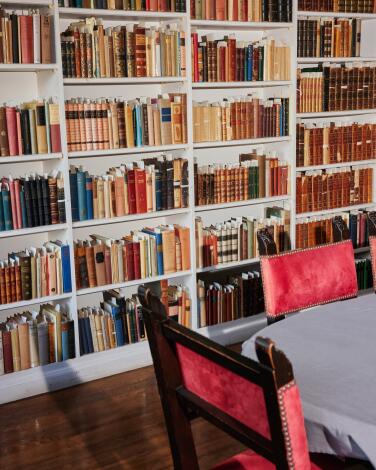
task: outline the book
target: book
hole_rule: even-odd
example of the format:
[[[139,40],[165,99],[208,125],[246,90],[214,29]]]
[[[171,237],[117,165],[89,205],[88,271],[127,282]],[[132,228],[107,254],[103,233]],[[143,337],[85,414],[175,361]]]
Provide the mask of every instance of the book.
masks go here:
[[[267,137],[272,137],[289,136],[289,131],[288,112],[289,102],[289,98],[276,98],[262,99],[249,95],[235,98],[230,97],[212,103],[205,101],[201,102],[193,101],[193,138],[194,142],[228,141],[260,138]]]
[[[281,80],[290,80],[290,48],[282,42],[277,42],[272,38],[259,41],[238,41],[234,33],[219,40],[213,35],[207,35],[200,37],[197,32],[191,32],[192,51],[192,82],[231,82]]]
[[[59,105],[51,99],[47,100],[37,100],[23,103],[17,106],[11,106],[5,105],[0,107],[0,152],[1,156],[15,156],[36,154],[57,153],[61,152],[60,122],[59,113]]]
[[[355,13],[371,13],[375,12],[375,5],[374,1],[367,2],[363,2],[357,1],[352,2],[337,0],[298,0],[298,9],[306,11],[336,12]]]
[[[74,323],[68,312],[61,308],[60,304],[41,304],[38,310],[26,310],[8,317],[6,321],[0,322],[0,373],[9,373],[27,369],[50,363],[75,358]]]
[[[315,170],[296,173],[296,210],[297,214],[345,207],[360,204],[368,204],[372,202],[373,169],[367,165],[356,167],[350,167],[333,168],[325,170]]]
[[[81,167],[70,166],[70,174],[72,209],[72,221],[106,218],[120,217],[131,214],[138,213],[156,212],[171,209],[188,207],[189,200],[188,169],[188,160],[184,158],[173,158],[167,153],[162,155],[132,163],[126,163],[116,167],[111,167],[104,175],[91,175]],[[173,186],[168,188],[166,184],[161,183],[167,180],[169,162],[172,162]],[[172,203],[166,193],[173,193]]]
[[[372,266],[370,256],[366,256],[355,259],[355,265],[357,277],[358,289],[361,290],[369,289],[373,288],[373,283]]]
[[[182,13],[186,12],[186,0],[175,0],[161,1],[151,0],[146,2],[144,1],[124,0],[122,2],[114,1],[93,0],[89,1],[73,0],[59,0],[58,4],[62,7],[82,8],[83,7],[93,9],[102,9],[134,11],[143,11],[166,12],[178,12]]]
[[[177,93],[161,94],[156,98],[139,98],[129,101],[124,101],[118,98],[93,100],[80,98],[68,100],[65,103],[68,151],[105,150],[119,148],[127,148],[187,143],[186,110],[186,95]],[[170,117],[173,109],[175,118]],[[78,112],[81,104],[83,112]]]
[[[185,77],[186,70],[184,33],[179,25],[173,23],[158,27],[147,27],[143,24],[127,24],[120,26],[103,27],[102,20],[93,18],[71,23],[65,31],[61,33],[61,45],[63,72],[64,78],[107,78],[114,77],[118,78],[127,77]],[[81,47],[81,41],[86,45],[87,41],[92,45],[92,52],[89,57],[85,49]],[[106,54],[105,47],[109,42],[113,44],[115,49],[114,54]],[[93,67],[93,57],[97,58]]]
[[[45,225],[52,225],[66,222],[65,209],[65,203],[64,182],[61,172],[52,171],[50,174],[38,175],[34,173],[21,178],[13,179],[11,175],[7,178],[3,177],[0,181],[1,198],[2,206],[0,213],[0,231],[35,227]]]
[[[32,247],[23,251],[15,252],[11,252],[6,259],[0,260],[0,304],[8,304],[24,300],[35,299],[51,295],[57,295],[71,291],[70,270],[69,245],[59,241],[49,241],[39,248]]]
[[[90,240],[77,240],[74,245],[75,266],[77,287],[80,289],[102,285],[115,284],[137,279],[143,279],[190,269],[189,229],[178,225],[161,225],[157,227],[147,227],[139,231],[135,230],[119,239],[115,239],[97,234],[90,235]],[[92,250],[95,250],[96,255],[92,263],[90,259]]]
[[[318,165],[351,162],[374,159],[376,156],[376,128],[374,123],[364,122],[350,122],[338,120],[329,122],[317,123],[304,123],[298,119],[296,130],[296,167],[313,166]]]
[[[33,64],[41,63],[45,64],[52,63],[52,36],[53,36],[51,15],[40,14],[38,9],[33,10],[26,13],[14,11],[10,13],[1,6],[0,13],[0,30],[1,44],[0,63],[10,64],[14,63]]]
[[[194,165],[195,175],[195,206],[217,204],[221,204],[238,201],[249,200],[264,197],[271,197],[279,195],[287,195],[289,192],[289,177],[290,169],[287,163],[280,160],[275,156],[275,152],[264,155],[260,152],[253,150],[248,154],[240,154],[238,163],[204,165],[199,167],[196,160]]]
[[[196,241],[196,265],[197,269],[235,262],[254,259],[260,255],[259,238],[256,236],[261,229],[266,229],[269,233],[270,237],[274,240],[277,253],[290,249],[289,235],[290,225],[290,216],[289,211],[282,208],[271,208],[274,210],[269,212],[270,208],[265,208],[265,219],[257,219],[250,216],[234,217],[221,223],[220,222],[209,226],[204,226],[203,221],[201,217],[196,217],[195,225]]]

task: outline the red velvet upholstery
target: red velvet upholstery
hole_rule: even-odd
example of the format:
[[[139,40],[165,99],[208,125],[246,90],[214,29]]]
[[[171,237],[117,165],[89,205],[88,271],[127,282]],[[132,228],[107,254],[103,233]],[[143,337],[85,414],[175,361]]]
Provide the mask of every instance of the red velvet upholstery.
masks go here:
[[[176,344],[177,352],[181,368],[184,386],[190,391],[234,418],[256,431],[260,434],[270,439],[270,433],[264,397],[263,391],[258,385],[246,380],[221,366],[211,361],[191,350],[179,344]]]
[[[212,468],[212,470],[274,470],[276,469],[275,465],[257,454],[256,454],[251,451],[246,451],[236,455]],[[319,463],[310,462],[310,470],[339,470],[344,468],[340,461],[334,458],[328,456],[324,456],[319,459]],[[300,468],[295,466],[296,470],[300,470]]]
[[[268,317],[275,317],[313,306],[356,296],[358,291],[353,249],[351,241],[347,241],[326,245],[320,247],[288,252],[284,254],[267,257],[261,257],[261,264],[266,311]]]
[[[376,290],[376,236],[371,236],[370,238],[369,236],[369,241],[371,257],[372,270],[373,280],[373,284],[375,292]]]

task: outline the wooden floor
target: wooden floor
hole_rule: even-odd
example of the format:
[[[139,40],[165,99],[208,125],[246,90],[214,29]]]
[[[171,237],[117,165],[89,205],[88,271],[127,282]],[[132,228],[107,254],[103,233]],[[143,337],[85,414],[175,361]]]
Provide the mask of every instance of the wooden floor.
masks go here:
[[[44,469],[48,470],[73,469],[128,469],[163,470],[173,468],[157,390],[152,368],[148,367],[139,370],[121,374],[68,389],[0,406],[0,470]],[[205,469],[226,457],[238,452],[242,448],[238,444],[203,421],[198,421],[193,425],[201,466]]]

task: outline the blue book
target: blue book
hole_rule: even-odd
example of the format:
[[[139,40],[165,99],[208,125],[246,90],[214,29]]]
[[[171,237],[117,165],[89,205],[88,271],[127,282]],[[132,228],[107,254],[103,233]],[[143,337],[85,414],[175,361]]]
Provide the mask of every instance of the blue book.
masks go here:
[[[155,170],[155,184],[156,204],[156,211],[162,211],[163,209],[162,188],[162,174],[160,168],[156,167]]]
[[[65,361],[65,360],[69,359],[69,345],[68,334],[68,330],[64,329],[63,328],[61,333],[62,337],[62,360]]]
[[[70,248],[68,244],[61,246],[62,269],[63,281],[63,289],[64,293],[72,292],[71,273],[70,252]]]
[[[73,221],[77,221],[79,220],[78,207],[78,200],[77,179],[77,173],[74,169],[74,171],[70,170],[70,185],[71,205],[72,219]]]
[[[2,196],[3,209],[5,230],[12,230],[13,228],[10,199],[10,190],[3,187],[2,192],[1,190]]]
[[[2,194],[0,191],[0,231],[4,231],[5,229],[5,225],[4,216],[3,207],[2,198]]]
[[[77,182],[78,204],[78,216],[80,221],[82,221],[87,220],[87,216],[86,193],[86,176],[84,171],[78,169],[77,174]]]
[[[87,215],[87,219],[90,219],[89,220],[94,218],[93,207],[93,177],[87,174],[86,175],[86,199]]]
[[[22,187],[22,189],[20,192],[20,201],[22,217],[22,227],[24,228],[28,228],[27,221],[26,207],[24,190]]]
[[[89,317],[85,317],[83,322],[84,326],[84,332],[85,340],[87,348],[87,353],[92,353],[94,352],[94,348],[93,341],[91,333],[90,321]]]
[[[138,147],[142,146],[143,142],[142,124],[141,105],[136,105],[134,109],[135,115],[135,143],[136,147]]]
[[[86,347],[85,340],[83,318],[78,318],[79,339],[80,354],[81,356],[87,353],[87,349]]]
[[[247,81],[252,81],[252,77],[253,59],[253,45],[248,45],[246,58],[247,64],[246,71],[247,69]]]
[[[104,304],[105,309],[112,315],[114,322],[115,326],[116,338],[117,346],[123,346],[125,343],[124,335],[123,330],[122,317],[121,313],[120,308],[116,303],[108,301],[107,300]]]
[[[157,265],[158,275],[162,275],[164,274],[163,263],[163,250],[162,233],[158,230],[157,232],[150,230],[144,228],[142,231],[153,236],[154,237],[156,241],[157,255]]]

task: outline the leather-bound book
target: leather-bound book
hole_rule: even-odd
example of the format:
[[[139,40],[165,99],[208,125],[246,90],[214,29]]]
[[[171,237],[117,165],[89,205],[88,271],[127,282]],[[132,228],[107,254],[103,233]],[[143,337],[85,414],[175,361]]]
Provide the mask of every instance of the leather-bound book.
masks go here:
[[[259,255],[261,256],[266,255],[272,255],[277,253],[277,249],[276,244],[268,229],[264,228],[265,229],[259,229],[257,232],[257,238]]]
[[[106,283],[105,258],[104,260],[104,246],[101,244],[95,244],[93,247],[94,260],[95,268],[96,281],[98,286],[105,285]]]
[[[136,25],[134,29],[135,41],[135,77],[146,77],[146,55],[145,32],[145,27],[138,25]]]
[[[113,43],[114,65],[114,76],[118,78],[125,76],[125,60],[124,41],[123,32],[120,27],[115,27],[113,33]]]
[[[146,186],[146,178],[145,169],[138,168],[134,170],[135,181],[136,209],[136,213],[143,213],[147,212]]]
[[[13,371],[16,372],[21,370],[21,365],[20,348],[18,335],[17,326],[15,323],[10,331],[11,337],[12,352],[13,366]]]
[[[21,48],[21,63],[25,64],[29,64],[34,63],[34,49],[33,26],[33,19],[32,15],[20,15],[19,18],[20,42]]]
[[[163,270],[164,274],[168,274],[176,271],[176,262],[175,239],[175,232],[171,229],[167,228],[162,231],[162,236],[163,258]]]
[[[30,354],[29,330],[29,325],[25,322],[26,323],[19,323],[17,328],[18,330],[18,334],[20,354],[20,367],[22,371],[31,367]]]
[[[7,330],[5,325],[3,324],[4,325],[0,325],[0,327],[2,331],[3,361],[4,365],[4,372],[5,374],[13,372],[13,363],[12,350],[11,333],[12,332]]]
[[[42,179],[40,176],[36,175],[35,179],[36,197],[37,208],[38,216],[38,224],[43,226],[44,222],[44,207],[43,203],[42,184]]]
[[[346,224],[341,216],[335,216],[332,220],[332,224],[333,242],[338,242],[349,239],[350,237],[350,232]]]
[[[183,271],[191,269],[190,268],[190,231],[189,227],[186,227],[176,226],[175,230],[180,240],[181,248],[181,268]]]
[[[41,51],[41,63],[45,64],[52,63],[52,47],[51,47],[53,31],[52,26],[52,15],[40,15]]]
[[[32,297],[32,290],[31,267],[31,259],[30,255],[25,252],[22,252],[17,255],[19,258],[20,264],[21,280],[22,296],[22,300],[30,300]]]
[[[8,138],[9,148],[9,156],[15,156],[20,154],[20,150],[18,148],[17,130],[17,126],[16,107],[5,107],[6,127],[6,133]],[[2,112],[0,108],[0,145],[2,148],[2,138],[1,133],[3,132],[1,128],[2,125],[1,121],[2,117],[1,114]]]
[[[0,107],[0,155],[2,156],[6,156],[10,155],[10,151],[8,139],[7,125],[6,112],[6,108],[4,107]]]
[[[80,289],[84,289],[89,287],[89,277],[87,264],[85,247],[83,246],[78,245],[76,253],[78,261],[78,272],[80,283]]]
[[[85,247],[85,252],[86,260],[88,275],[89,287],[95,287],[97,284],[96,273],[96,269],[94,253],[94,247],[88,244]]]
[[[171,124],[172,120],[171,111],[171,104],[170,99],[167,95],[163,95],[158,101],[158,107],[160,112],[161,140],[161,145],[172,145],[172,131]]]
[[[31,138],[30,134],[30,130],[29,111],[26,109],[21,109],[20,112],[20,118],[21,130],[23,149],[23,154],[28,155],[32,154]]]
[[[49,111],[49,123],[50,127],[51,149],[52,153],[57,153],[61,152],[61,139],[60,122],[60,118],[59,105],[56,103],[48,103]]]
[[[134,279],[141,279],[141,267],[140,248],[140,242],[135,241],[134,243],[133,241],[133,261],[134,275]]]
[[[57,180],[57,197],[58,215],[58,219],[59,223],[65,223],[66,221],[65,199],[65,194],[64,181],[61,175],[58,175]]]
[[[49,199],[50,211],[51,223],[54,224],[60,223],[59,222],[58,197],[57,190],[57,180],[55,176],[50,176],[48,177]]]

